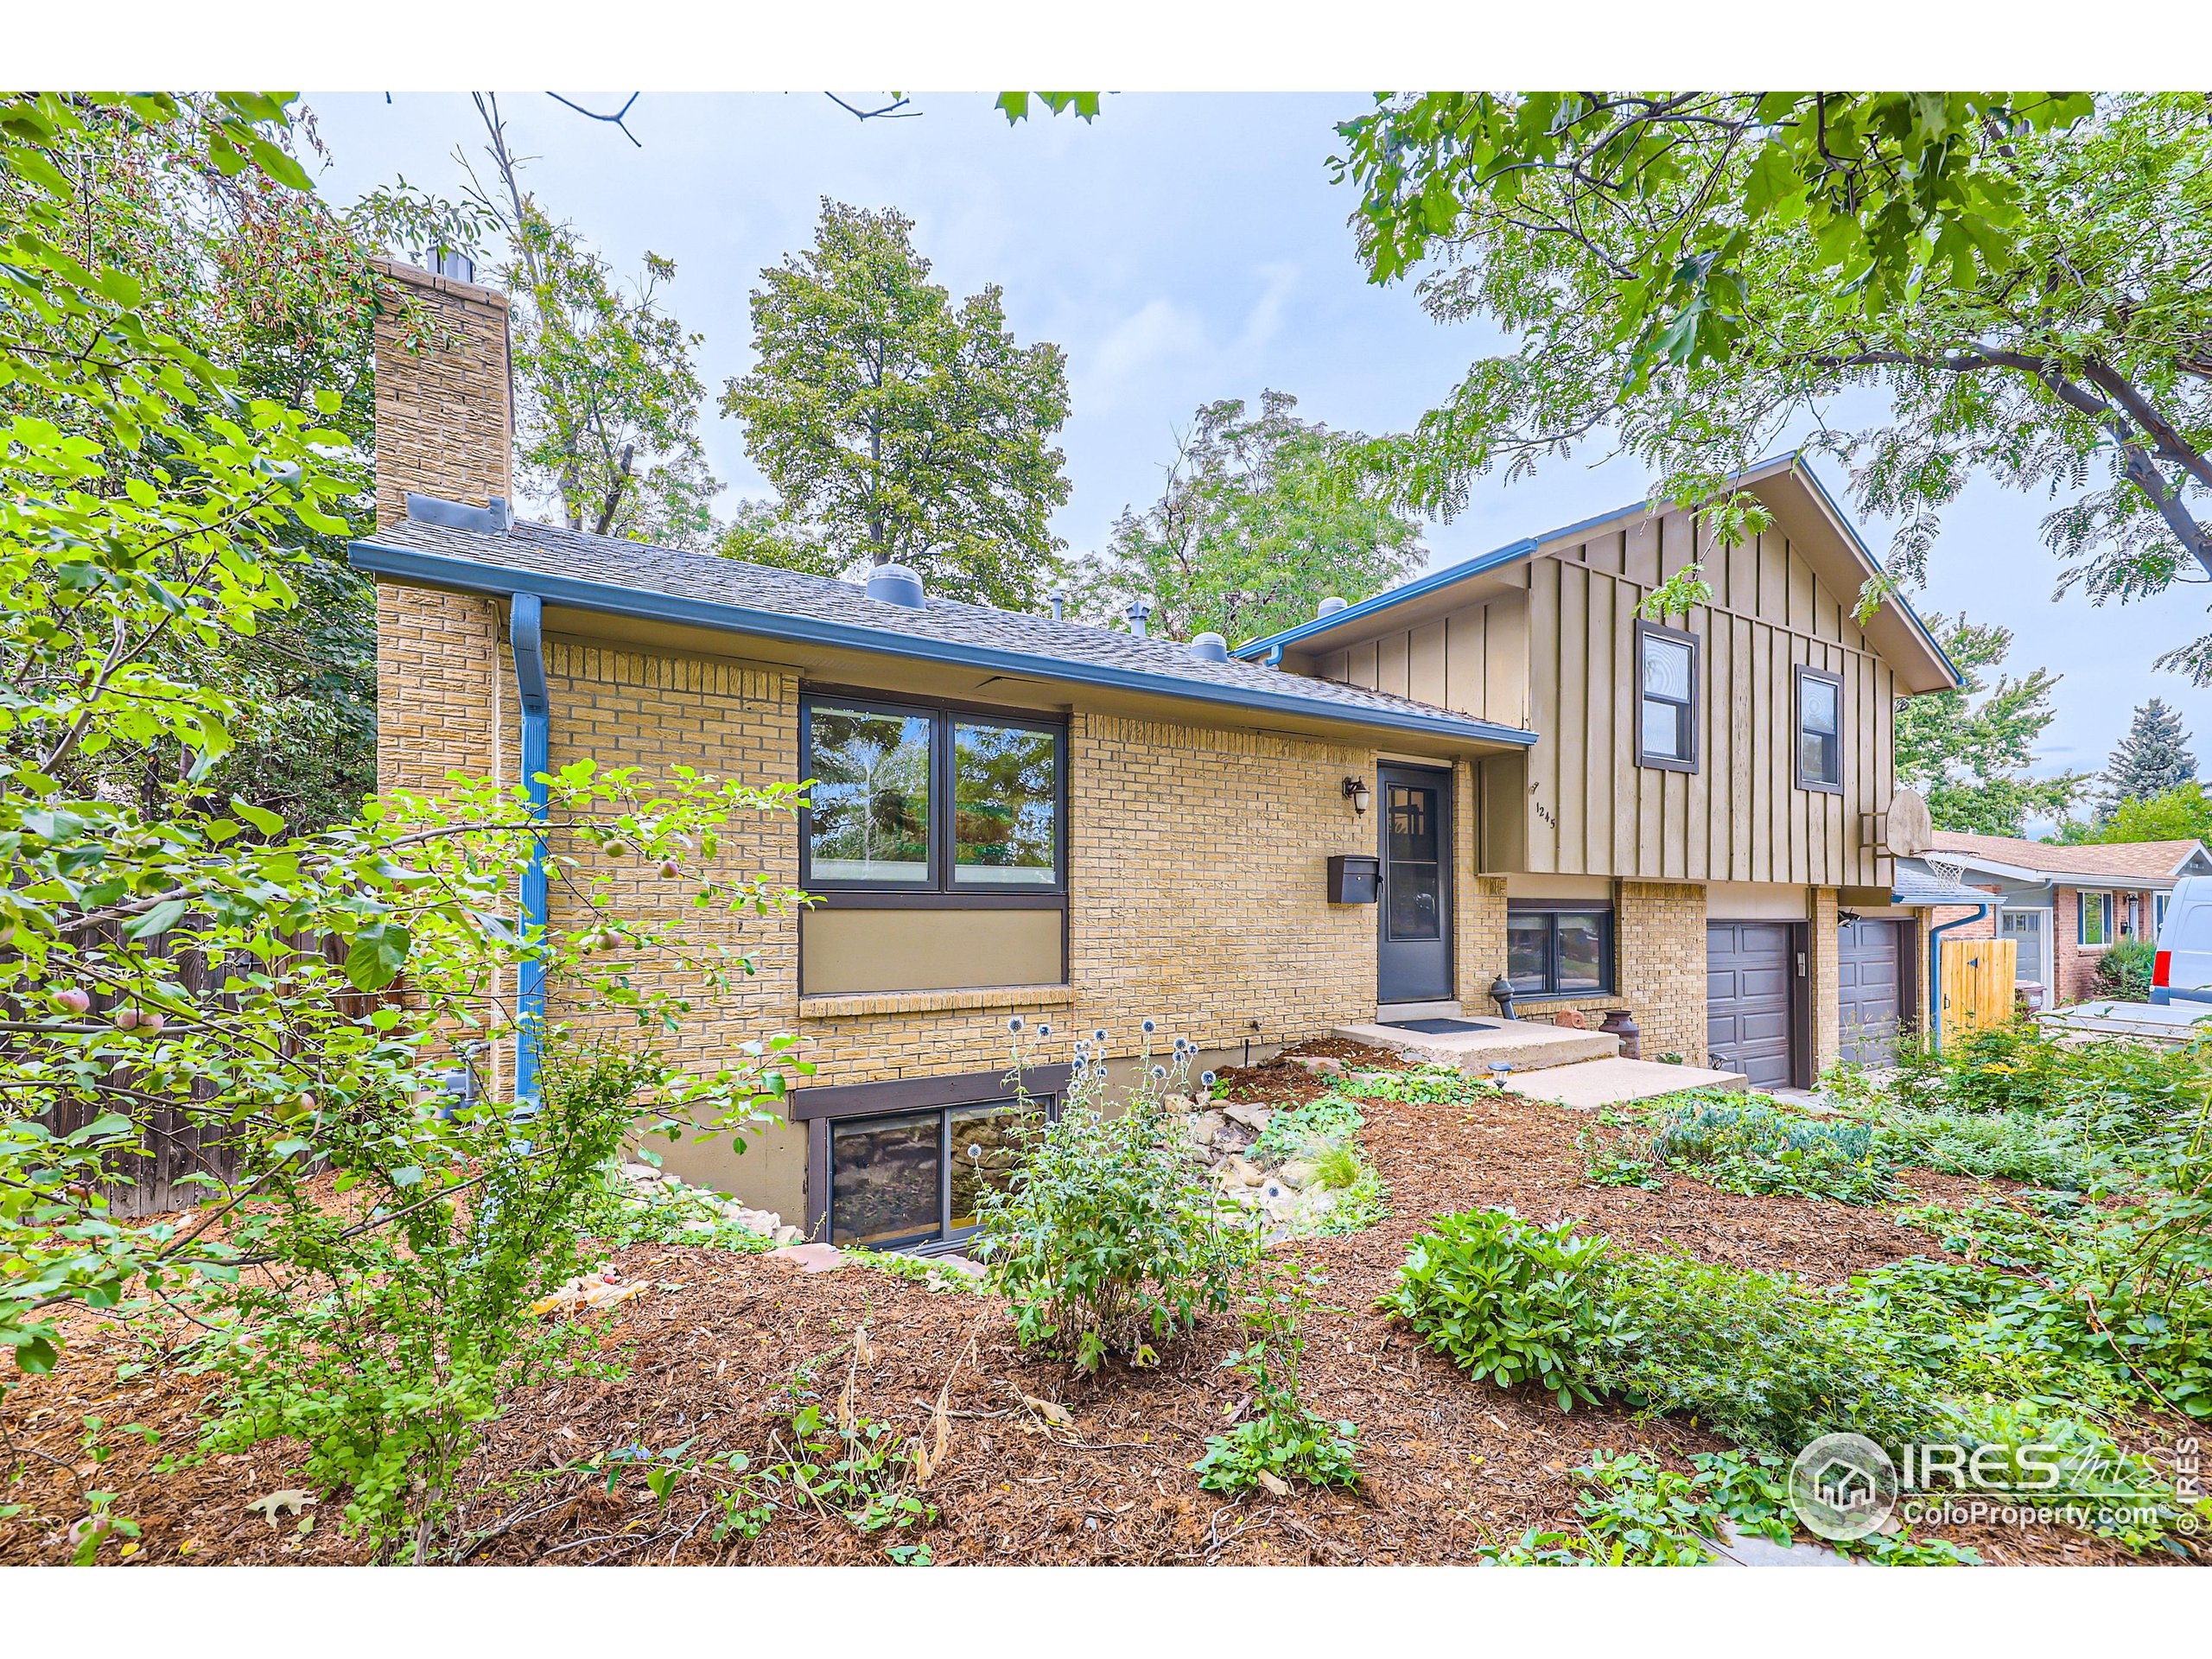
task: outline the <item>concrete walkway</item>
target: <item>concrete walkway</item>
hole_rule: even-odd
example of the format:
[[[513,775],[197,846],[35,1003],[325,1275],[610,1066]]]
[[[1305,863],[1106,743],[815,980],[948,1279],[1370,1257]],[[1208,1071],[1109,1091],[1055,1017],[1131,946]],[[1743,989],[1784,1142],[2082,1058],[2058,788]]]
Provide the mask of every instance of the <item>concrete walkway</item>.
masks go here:
[[[1487,1076],[1497,1065],[1510,1066],[1514,1073],[1558,1067],[1618,1055],[1618,1039],[1600,1030],[1562,1027],[1543,1021],[1508,1021],[1485,1016],[1481,1028],[1471,1031],[1424,1033],[1370,1022],[1334,1027],[1332,1035],[1365,1045],[1402,1052],[1429,1063],[1452,1067],[1476,1076]]]
[[[1508,1091],[1529,1098],[1547,1100],[1575,1109],[1591,1109],[1660,1096],[1688,1090],[1713,1088],[1738,1093],[1745,1090],[1748,1081],[1739,1073],[1617,1058],[1597,1058],[1537,1071],[1532,1075],[1510,1075],[1505,1083]]]

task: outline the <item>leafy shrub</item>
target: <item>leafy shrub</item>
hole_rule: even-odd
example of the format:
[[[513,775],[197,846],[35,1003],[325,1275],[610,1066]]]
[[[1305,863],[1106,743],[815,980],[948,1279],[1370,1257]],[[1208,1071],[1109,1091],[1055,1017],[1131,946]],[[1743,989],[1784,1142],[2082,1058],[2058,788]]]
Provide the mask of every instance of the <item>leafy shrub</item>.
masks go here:
[[[291,1270],[232,1282],[216,1298],[224,1315],[203,1340],[199,1357],[226,1376],[226,1397],[201,1440],[203,1452],[238,1452],[275,1438],[296,1437],[305,1443],[304,1478],[310,1486],[349,1488],[346,1522],[384,1542],[413,1522],[423,1555],[456,1471],[505,1390],[575,1366],[575,1327],[539,1325],[528,1304],[582,1268],[583,1221],[603,1192],[603,1170],[633,1126],[639,1088],[662,1077],[662,1061],[609,1047],[576,1051],[550,1045],[545,1055],[541,1108],[527,1121],[528,1141],[461,1144],[483,1154],[466,1204],[461,1186],[438,1186],[423,1169],[395,1172],[385,1203],[401,1225],[351,1235],[344,1215],[308,1207],[282,1214],[264,1236],[265,1248]],[[395,1124],[365,1113],[359,1133],[395,1133]],[[391,1102],[385,1114],[409,1125],[412,1106]]]
[[[2144,1001],[2148,1000],[2157,947],[2152,940],[2130,937],[2117,939],[2108,947],[2098,964],[2094,976],[2097,988],[2102,995],[2122,1001]]]
[[[1948,1419],[1944,1389],[1913,1363],[1907,1336],[1851,1300],[1804,1287],[1790,1277],[1708,1264],[1675,1255],[1614,1252],[1606,1261],[1598,1288],[1606,1322],[1603,1341],[1582,1351],[1580,1376],[1586,1388],[1657,1414],[1688,1416],[1742,1446],[1788,1456],[1820,1434],[1849,1429],[1891,1447],[1931,1438]]]
[[[1248,1218],[1231,1213],[1166,1136],[1162,1101],[1171,1076],[1165,1067],[1147,1068],[1123,1112],[1109,1118],[1102,1111],[1104,1071],[1079,1049],[1076,1076],[1057,1120],[1031,1119],[1021,1133],[1024,1155],[1005,1192],[988,1188],[980,1195],[977,1255],[986,1264],[990,1287],[1010,1299],[1020,1344],[1068,1360],[1079,1372],[1093,1372],[1112,1354],[1141,1365],[1155,1362],[1157,1349],[1191,1327],[1202,1314],[1230,1306],[1239,1275],[1258,1247]]]
[[[1743,1194],[1779,1194],[1863,1205],[1878,1203],[1891,1192],[1892,1170],[1878,1157],[1872,1132],[1862,1123],[1804,1118],[1756,1099],[1738,1105],[1722,1096],[1679,1107],[1661,1119],[1649,1143],[1652,1160],[1678,1167],[1691,1168],[1719,1190]]]
[[[2075,1119],[2044,1119],[2027,1113],[1974,1113],[1947,1109],[1926,1110],[1897,1108],[1881,1113],[1871,1125],[1878,1154],[1892,1163],[1969,1176],[2012,1179],[2044,1186],[2086,1191],[2112,1176],[2119,1167],[2112,1156],[2087,1141]]]
[[[2132,1145],[2164,1131],[2195,1103],[2206,1064],[2200,1046],[2179,1049],[2129,1041],[2099,1042],[2068,1048],[2031,1020],[1960,1034],[1939,1052],[1917,1040],[1900,1045],[1898,1072],[1885,1098],[1875,1101],[1920,1110],[1949,1109],[1967,1113],[2024,1113],[2043,1119],[2066,1118],[2076,1122],[2084,1138],[2101,1146]]]
[[[1249,1343],[1224,1359],[1224,1365],[1241,1372],[1252,1384],[1254,1414],[1225,1435],[1210,1436],[1204,1456],[1194,1465],[1202,1488],[1236,1494],[1260,1484],[1281,1496],[1293,1478],[1317,1486],[1350,1486],[1358,1482],[1355,1427],[1347,1421],[1327,1421],[1310,1412],[1299,1395],[1298,1369],[1306,1343],[1301,1324],[1313,1305],[1309,1285],[1321,1282],[1318,1278],[1302,1281],[1289,1272],[1261,1266],[1259,1284],[1248,1294],[1244,1313]]]
[[[1578,1132],[1576,1146],[1585,1154],[1585,1179],[1593,1185],[1627,1186],[1652,1191],[1663,1190],[1665,1182],[1652,1158],[1648,1140],[1632,1135],[1599,1139],[1586,1129]]]
[[[614,1165],[601,1166],[597,1188],[580,1224],[582,1231],[612,1251],[639,1243],[676,1243],[724,1249],[743,1253],[761,1253],[773,1248],[773,1240],[738,1224],[721,1211],[721,1194],[669,1179],[635,1187],[620,1175]],[[712,1224],[705,1229],[694,1224],[702,1220]]]
[[[1587,1354],[1611,1326],[1600,1300],[1598,1268],[1608,1241],[1576,1233],[1571,1222],[1548,1228],[1523,1221],[1509,1209],[1484,1209],[1438,1217],[1434,1230],[1411,1241],[1397,1286],[1376,1304],[1402,1318],[1454,1363],[1505,1388],[1533,1380],[1556,1395],[1563,1409],[1573,1397],[1595,1398],[1582,1374]]]

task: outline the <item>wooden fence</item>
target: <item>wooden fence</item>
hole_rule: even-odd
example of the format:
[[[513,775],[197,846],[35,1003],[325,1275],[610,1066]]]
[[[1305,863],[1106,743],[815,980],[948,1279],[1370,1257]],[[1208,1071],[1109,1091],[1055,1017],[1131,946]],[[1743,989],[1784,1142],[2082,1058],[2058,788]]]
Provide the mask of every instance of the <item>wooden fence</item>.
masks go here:
[[[1947,1046],[1955,1037],[1970,1031],[2002,1025],[2014,1018],[2018,942],[2012,939],[1945,939],[1940,941],[1940,1040]]]
[[[68,1134],[106,1112],[126,1109],[138,1128],[143,1151],[113,1155],[109,1166],[114,1181],[108,1192],[112,1214],[127,1217],[203,1205],[213,1194],[207,1185],[187,1179],[200,1174],[227,1182],[237,1172],[238,1159],[221,1122],[192,1109],[191,1102],[211,1100],[217,1091],[212,1084],[200,1080],[184,1098],[154,1103],[122,1096],[85,1096],[65,1099],[44,1116],[48,1126],[57,1134]],[[219,979],[201,954],[172,934],[133,942],[134,950],[168,959],[175,981],[196,1003],[221,1007],[234,1001],[219,992]],[[343,964],[346,946],[343,938],[303,937],[289,941],[301,950],[321,955],[332,964]],[[243,973],[257,965],[233,958],[222,974]],[[116,999],[103,996],[95,1001],[95,1012],[104,1012]],[[364,1011],[380,999],[371,995],[360,997]]]

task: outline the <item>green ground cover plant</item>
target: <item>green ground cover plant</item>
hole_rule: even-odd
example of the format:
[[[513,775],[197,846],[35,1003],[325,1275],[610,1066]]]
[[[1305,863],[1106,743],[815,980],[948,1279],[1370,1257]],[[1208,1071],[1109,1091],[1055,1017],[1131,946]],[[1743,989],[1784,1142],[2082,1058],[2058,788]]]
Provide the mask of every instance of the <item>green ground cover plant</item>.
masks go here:
[[[1204,1489],[1236,1494],[1260,1485],[1281,1497],[1293,1479],[1319,1488],[1357,1484],[1357,1429],[1350,1421],[1324,1420],[1306,1408],[1299,1392],[1299,1365],[1306,1344],[1302,1325],[1314,1306],[1313,1288],[1324,1281],[1318,1275],[1300,1276],[1294,1268],[1262,1262],[1255,1267],[1255,1282],[1246,1294],[1243,1312],[1248,1344],[1227,1356],[1221,1363],[1243,1376],[1252,1387],[1250,1414],[1228,1433],[1209,1436],[1204,1455],[1192,1465]]]

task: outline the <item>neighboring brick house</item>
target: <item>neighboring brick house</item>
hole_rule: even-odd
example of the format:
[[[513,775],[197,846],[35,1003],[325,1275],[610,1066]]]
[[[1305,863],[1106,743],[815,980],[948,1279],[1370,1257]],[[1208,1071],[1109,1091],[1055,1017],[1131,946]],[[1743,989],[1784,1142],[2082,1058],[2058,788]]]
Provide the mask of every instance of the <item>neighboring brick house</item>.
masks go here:
[[[1489,1015],[1502,976],[1527,1018],[1634,1017],[1645,1054],[1729,1065],[1764,1084],[1802,1083],[1837,1057],[1878,1058],[1910,1007],[1914,914],[1891,901],[1891,751],[1893,699],[1956,682],[1916,618],[1891,599],[1861,628],[1850,607],[1875,564],[1808,474],[1788,457],[1744,475],[1776,524],[1744,547],[1713,547],[1697,514],[1635,505],[1446,569],[1230,653],[1214,635],[1186,643],[931,598],[895,568],[858,585],[512,520],[505,297],[467,282],[390,265],[437,327],[378,337],[378,527],[352,554],[378,581],[380,784],[435,791],[451,770],[518,780],[524,750],[663,771],[678,763],[743,780],[818,779],[810,811],[724,838],[728,861],[823,896],[802,915],[727,924],[760,971],[686,1031],[703,1063],[748,1037],[795,1031],[819,1067],[790,1116],[734,1162],[689,1150],[672,1164],[842,1237],[947,1240],[964,1219],[946,1159],[1001,1125],[1008,1015],[1109,1032],[1117,1058],[1134,1053],[1141,1018],[1227,1060],[1365,1020]],[[1716,594],[1676,627],[1638,621],[1636,602],[1697,556]],[[1337,902],[1335,855],[1371,866],[1380,903]],[[887,1168],[926,1172],[887,1211]],[[874,1211],[842,1216],[848,1170]]]
[[[2018,945],[2017,982],[2024,988],[2035,988],[2046,1007],[2075,1002],[2100,995],[2095,976],[2105,950],[2121,938],[2155,938],[2174,883],[2183,876],[2212,874],[2212,855],[2194,840],[2074,845],[2056,845],[2009,837],[1937,831],[1929,857],[1945,874],[1956,870],[1960,882],[1989,895],[1990,913],[1980,916],[1966,906],[1945,906],[1932,912],[1935,925],[1959,922],[1945,938],[2009,938]]]

